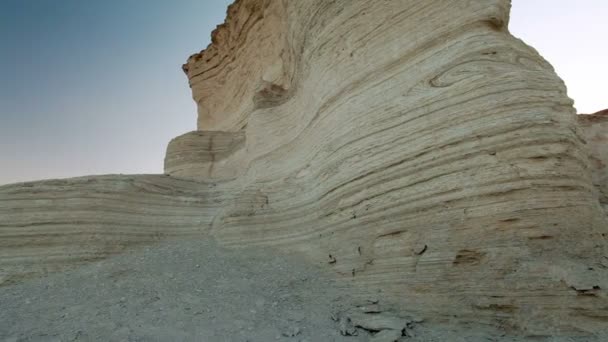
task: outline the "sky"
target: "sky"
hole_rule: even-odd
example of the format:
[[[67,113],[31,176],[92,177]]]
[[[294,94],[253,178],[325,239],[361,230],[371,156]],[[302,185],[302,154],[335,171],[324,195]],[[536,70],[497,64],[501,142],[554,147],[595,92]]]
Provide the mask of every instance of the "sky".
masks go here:
[[[196,129],[196,108],[181,66],[190,55],[208,46],[212,29],[224,19],[229,0],[112,0],[94,1],[72,0],[0,0],[0,184],[33,180],[97,174],[127,174],[162,173],[164,153],[170,138]],[[510,29],[513,34],[533,46],[554,65],[558,73],[567,83],[570,95],[580,113],[589,113],[608,108],[608,96],[603,85],[608,78],[608,43],[608,26],[603,22],[608,16],[608,0],[513,0]]]

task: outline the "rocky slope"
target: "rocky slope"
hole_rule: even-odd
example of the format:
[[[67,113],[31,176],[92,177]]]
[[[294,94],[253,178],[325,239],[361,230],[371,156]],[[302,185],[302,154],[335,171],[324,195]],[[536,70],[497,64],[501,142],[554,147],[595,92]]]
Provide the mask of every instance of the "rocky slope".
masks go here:
[[[367,341],[369,337],[363,330],[355,337],[342,337],[336,323],[331,320],[332,315],[341,312],[345,305],[354,303],[334,286],[327,272],[288,255],[277,258],[261,250],[228,251],[208,242],[201,241],[179,242],[166,243],[102,260],[81,268],[3,288],[0,292],[0,341],[260,341],[352,341]]]
[[[250,248],[229,251],[209,241],[176,239],[93,262],[78,268],[0,288],[0,341],[75,341],[79,342],[98,341],[265,342],[271,341],[290,342],[468,342],[501,340],[504,332],[481,325],[469,325],[466,330],[452,324],[432,324],[393,307],[380,292],[365,298],[353,298],[351,284],[337,283],[329,270],[307,262],[296,256],[268,249]],[[553,337],[534,339],[540,342],[586,342],[590,340]],[[525,342],[520,338],[509,338],[509,342]]]
[[[608,298],[607,220],[598,202],[582,132],[565,87],[552,68],[537,52],[508,33],[509,0],[418,1],[308,0],[303,1],[239,0],[229,8],[227,20],[213,34],[213,42],[207,49],[190,57],[184,66],[198,107],[198,131],[176,138],[168,148],[165,177],[106,178],[104,186],[92,186],[83,181],[66,187],[35,184],[0,187],[0,214],[5,216],[0,233],[11,238],[0,262],[27,273],[38,267],[34,261],[50,255],[59,256],[62,264],[87,258],[70,257],[68,249],[108,251],[105,235],[113,241],[152,241],[158,233],[212,236],[225,245],[273,247],[304,255],[312,262],[323,263],[342,281],[353,281],[352,295],[363,296],[381,289],[393,303],[433,322],[472,322],[498,327],[505,332],[530,336],[583,336],[590,339],[606,329]],[[88,193],[106,192],[102,200],[90,199]],[[41,244],[49,237],[63,247]],[[62,195],[49,201],[39,201],[58,191]]]

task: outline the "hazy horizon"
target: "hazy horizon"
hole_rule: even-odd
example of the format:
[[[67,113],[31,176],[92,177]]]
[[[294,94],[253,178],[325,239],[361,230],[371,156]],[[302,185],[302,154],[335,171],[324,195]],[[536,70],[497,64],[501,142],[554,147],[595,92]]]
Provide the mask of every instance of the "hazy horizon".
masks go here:
[[[116,173],[130,174],[161,173],[166,145],[173,137],[196,129],[196,107],[181,66],[188,56],[208,46],[212,29],[224,20],[227,6],[232,0],[195,0],[163,1],[109,0],[101,2],[85,2],[77,0],[44,1],[0,0],[0,35],[3,46],[0,61],[0,184],[42,179]],[[579,113],[589,113],[608,108],[608,97],[603,92],[602,81],[608,78],[608,68],[604,62],[608,54],[608,48],[604,43],[608,30],[602,19],[608,16],[608,0],[559,1],[514,0],[510,28],[512,33],[537,49],[553,66],[566,83]]]

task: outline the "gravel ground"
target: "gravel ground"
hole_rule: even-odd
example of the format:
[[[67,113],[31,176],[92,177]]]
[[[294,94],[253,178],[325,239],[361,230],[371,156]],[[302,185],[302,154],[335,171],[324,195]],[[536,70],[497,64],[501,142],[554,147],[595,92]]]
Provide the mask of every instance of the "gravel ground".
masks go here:
[[[172,242],[117,256],[76,269],[15,285],[0,287],[0,340],[13,341],[366,341],[366,336],[346,337],[341,335],[336,322],[330,318],[348,302],[333,286],[329,276],[320,271],[316,266],[286,255],[277,255],[273,250],[249,249],[229,250],[219,247],[210,241]]]
[[[292,255],[285,255],[271,249],[225,249],[208,240],[168,242],[116,256],[78,268],[13,285],[0,287],[0,341],[208,341],[212,342],[231,341],[296,341],[300,342],[361,341],[388,342],[394,341],[431,342],[521,341],[470,327],[459,329],[426,325],[422,320],[393,313],[375,300],[354,300],[348,296],[348,288],[338,289],[331,276],[318,267]],[[576,341],[571,339],[550,338],[542,341]]]

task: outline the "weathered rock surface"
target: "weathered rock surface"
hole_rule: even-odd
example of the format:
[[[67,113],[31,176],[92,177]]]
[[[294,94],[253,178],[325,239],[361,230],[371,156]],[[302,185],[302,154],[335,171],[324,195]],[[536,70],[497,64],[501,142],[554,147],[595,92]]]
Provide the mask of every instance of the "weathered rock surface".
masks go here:
[[[209,181],[213,180],[217,181],[235,179],[243,169],[239,162],[243,157],[245,138],[244,132],[222,132],[194,131],[173,139],[168,145],[165,161],[165,174],[185,179]]]
[[[313,261],[325,263],[343,280],[352,281],[362,296],[379,289],[395,303],[432,322],[476,322],[531,336],[564,335],[593,337],[605,330],[608,319],[606,234],[608,227],[592,182],[587,152],[567,90],[550,65],[534,50],[508,33],[509,0],[418,1],[308,0],[302,1],[240,0],[230,7],[226,23],[213,33],[213,43],[204,51],[190,57],[184,66],[198,106],[198,132],[175,139],[168,148],[165,171],[172,176],[218,183],[180,181],[165,177],[144,178],[151,190],[139,191],[120,179],[112,180],[110,199],[98,203],[86,194],[106,191],[105,186],[76,185],[57,201],[39,202],[59,189],[33,183],[29,191],[18,186],[0,187],[3,221],[0,234],[13,237],[5,254],[16,265],[52,254],[67,259],[67,245],[82,251],[104,245],[91,238],[112,230],[118,242],[132,231],[149,233],[165,231],[187,234],[207,233],[228,246],[272,246],[306,254]],[[35,246],[49,234],[62,241],[62,250]],[[115,206],[111,223],[106,225],[107,206]],[[92,225],[71,224],[95,216]],[[126,211],[128,225],[114,211]],[[69,241],[69,232],[79,237]],[[89,248],[82,241],[92,241]],[[28,254],[20,251],[35,248]]]
[[[211,47],[189,59],[184,67],[199,107],[199,130],[246,132],[245,173],[237,180],[244,190],[237,201],[219,215],[215,236],[230,245],[297,245],[316,259],[326,259],[337,274],[353,278],[366,289],[378,285],[409,307],[441,319],[481,320],[532,333],[544,333],[548,327],[561,331],[596,331],[606,319],[606,236],[608,228],[594,194],[585,148],[565,86],[548,63],[535,51],[508,33],[510,1],[399,1],[378,3],[366,1],[239,1],[230,8],[227,22],[216,30]]]
[[[167,237],[185,237],[200,236],[210,225],[216,209],[217,194],[207,185],[177,180],[164,176],[99,176],[62,180],[55,180],[0,186],[0,286],[16,282],[24,278],[103,258],[109,255],[119,253],[127,248],[153,243]]]
[[[598,195],[601,202],[606,209],[608,215],[608,109],[591,115],[579,115],[579,121],[581,124],[590,153],[591,166],[593,173],[593,181],[599,191]]]

